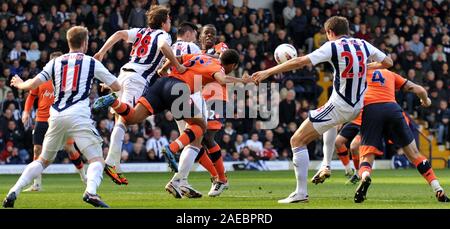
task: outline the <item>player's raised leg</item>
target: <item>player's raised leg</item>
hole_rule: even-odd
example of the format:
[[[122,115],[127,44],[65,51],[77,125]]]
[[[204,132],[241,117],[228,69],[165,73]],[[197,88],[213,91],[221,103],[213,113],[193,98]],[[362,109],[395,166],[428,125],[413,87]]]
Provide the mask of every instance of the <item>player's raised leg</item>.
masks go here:
[[[108,153],[108,155],[105,160],[105,167],[104,172],[111,178],[113,182],[119,185],[124,184],[128,184],[127,180],[122,174],[120,166],[121,151],[124,137],[126,132],[126,125],[123,119],[118,117],[116,123],[111,133],[110,146]]]

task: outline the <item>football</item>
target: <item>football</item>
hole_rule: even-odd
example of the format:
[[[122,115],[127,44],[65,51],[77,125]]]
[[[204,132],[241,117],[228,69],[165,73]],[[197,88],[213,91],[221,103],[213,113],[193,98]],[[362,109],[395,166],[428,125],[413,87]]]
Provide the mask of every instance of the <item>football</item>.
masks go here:
[[[297,57],[297,52],[295,48],[295,47],[290,44],[281,44],[276,48],[274,53],[274,57],[277,63],[280,64],[285,62],[293,58]]]

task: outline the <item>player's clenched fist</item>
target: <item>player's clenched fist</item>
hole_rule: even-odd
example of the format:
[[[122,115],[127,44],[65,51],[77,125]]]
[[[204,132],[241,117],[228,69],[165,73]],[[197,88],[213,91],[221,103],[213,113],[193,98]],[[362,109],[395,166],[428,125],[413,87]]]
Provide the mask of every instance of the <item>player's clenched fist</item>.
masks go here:
[[[23,81],[18,75],[14,75],[16,76],[13,76],[11,82],[11,86],[18,87],[19,84],[23,83]]]
[[[93,57],[99,61],[102,61],[103,57],[104,59],[104,54],[100,52],[99,52],[97,53],[93,56]]]
[[[264,80],[270,76],[266,71],[259,71],[257,72],[256,72],[252,74],[252,78],[254,81],[258,83]]]
[[[432,106],[431,105],[431,99],[429,98],[428,97],[425,101],[421,100],[421,106],[426,107]]]

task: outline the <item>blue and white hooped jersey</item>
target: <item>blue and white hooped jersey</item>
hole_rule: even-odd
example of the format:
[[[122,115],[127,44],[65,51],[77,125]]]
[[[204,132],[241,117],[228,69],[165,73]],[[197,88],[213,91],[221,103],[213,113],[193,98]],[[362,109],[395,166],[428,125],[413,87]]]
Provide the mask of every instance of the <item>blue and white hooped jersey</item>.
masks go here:
[[[328,41],[319,48],[311,53],[307,55],[310,59],[313,65],[323,62],[328,62],[334,67],[333,94],[336,94],[348,104],[353,107],[360,101],[363,96],[367,86],[366,79],[366,75],[368,60],[370,58],[377,62],[382,62],[386,56],[383,52],[376,48],[367,41],[361,39],[346,37],[346,36],[333,41]]]
[[[158,47],[158,42],[162,41],[166,41],[170,47],[172,41],[170,35],[166,32],[160,29],[154,30],[150,28],[132,28],[134,29],[127,30],[128,34],[128,43],[133,43],[131,52],[130,53],[130,61],[121,68],[133,69],[137,73],[143,77],[148,81],[156,74],[156,70],[162,65],[164,55]]]
[[[84,54],[75,52],[76,53],[68,53],[53,59],[46,64],[41,72],[36,76],[42,81],[47,81],[52,80],[53,83],[55,99],[50,112],[52,116],[55,111],[60,114],[77,114],[77,115],[90,117],[89,97],[94,77],[107,85],[111,85],[116,79],[103,65],[103,64],[92,57]]]
[[[199,47],[199,46],[192,42],[188,42],[180,40],[177,40],[172,46],[172,50],[175,56],[178,57],[187,54],[201,54],[201,50]]]

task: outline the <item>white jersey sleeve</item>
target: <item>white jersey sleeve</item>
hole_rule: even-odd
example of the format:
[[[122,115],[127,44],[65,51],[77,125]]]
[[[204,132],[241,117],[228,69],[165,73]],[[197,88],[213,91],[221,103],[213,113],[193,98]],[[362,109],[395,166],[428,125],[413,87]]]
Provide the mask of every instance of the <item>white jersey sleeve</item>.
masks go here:
[[[313,65],[316,65],[323,62],[329,62],[332,56],[332,52],[331,43],[329,42],[324,43],[322,46],[311,53],[307,55]]]
[[[164,32],[163,32],[160,36],[158,40],[158,48],[160,49],[164,43],[166,43],[170,46],[172,45],[172,41],[171,37],[168,33]]]
[[[377,48],[373,46],[373,45],[366,41],[362,41],[366,46],[368,50],[369,53],[369,57],[373,60],[377,62],[381,62],[385,59],[386,55],[387,54],[385,54]]]
[[[201,50],[198,45],[197,45],[193,43],[190,44],[191,53],[194,54],[200,54],[202,53]]]
[[[116,81],[116,77],[109,72],[104,66],[102,63],[96,60],[95,59],[94,76],[94,77],[109,86],[111,85]]]
[[[54,74],[53,69],[55,61],[55,57],[54,59],[50,60],[44,67],[42,71],[39,73],[38,73],[36,77],[39,77],[40,80],[44,82],[51,80],[52,78],[51,76]]]
[[[142,29],[140,28],[134,28],[132,29],[126,30],[128,34],[128,37],[127,42],[130,43],[134,43],[136,41],[138,32]]]

